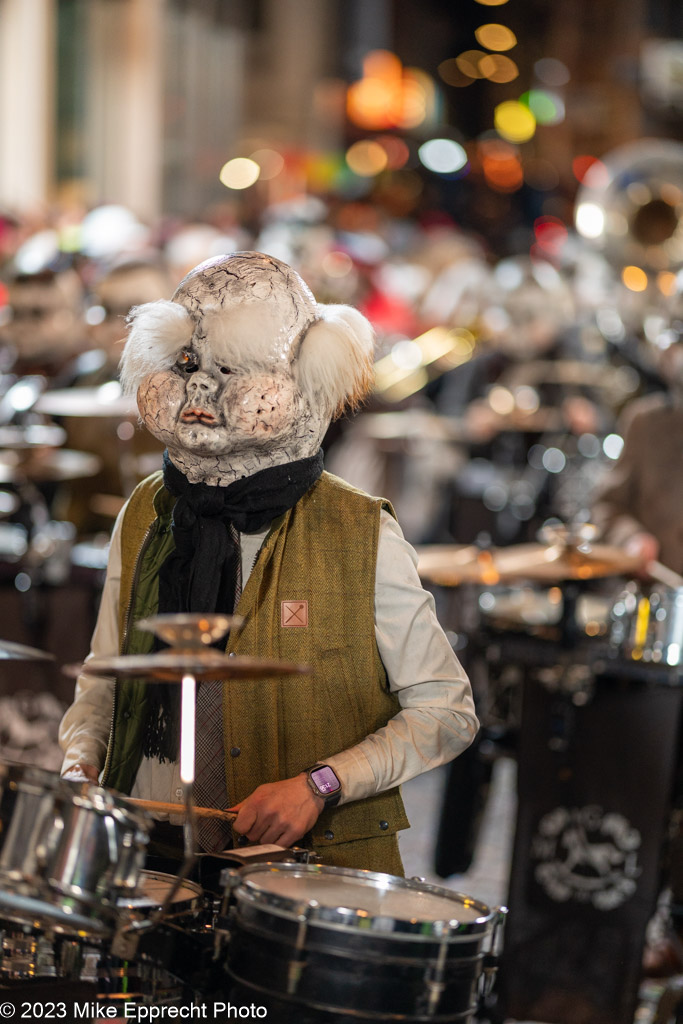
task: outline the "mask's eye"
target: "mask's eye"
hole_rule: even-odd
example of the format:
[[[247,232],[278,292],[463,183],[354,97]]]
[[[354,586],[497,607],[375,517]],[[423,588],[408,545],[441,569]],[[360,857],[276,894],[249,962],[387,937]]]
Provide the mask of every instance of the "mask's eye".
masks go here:
[[[221,374],[226,375],[230,375],[233,371],[229,368],[221,365],[220,370]]]
[[[177,360],[176,366],[186,373],[195,373],[198,369],[198,363],[196,354],[191,350],[187,349],[183,349],[180,354]]]

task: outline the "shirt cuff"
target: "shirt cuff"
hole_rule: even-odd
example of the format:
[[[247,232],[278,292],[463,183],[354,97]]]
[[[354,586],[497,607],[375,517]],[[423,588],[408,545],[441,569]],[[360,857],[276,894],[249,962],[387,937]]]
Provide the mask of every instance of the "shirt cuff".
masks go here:
[[[377,782],[371,765],[366,755],[355,746],[328,758],[324,762],[334,770],[342,784],[342,792],[339,805],[347,803],[374,795],[377,791]]]

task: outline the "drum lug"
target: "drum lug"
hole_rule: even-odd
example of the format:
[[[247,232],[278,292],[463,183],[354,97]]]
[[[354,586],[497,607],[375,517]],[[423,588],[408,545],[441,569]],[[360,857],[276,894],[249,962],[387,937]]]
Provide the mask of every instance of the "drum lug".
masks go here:
[[[428,995],[427,999],[426,1014],[429,1018],[435,1016],[445,985],[444,979],[445,969],[448,961],[449,943],[451,928],[449,923],[444,922],[438,953],[435,963],[430,963],[425,976],[425,983]]]
[[[489,948],[483,957],[479,988],[481,997],[485,999],[491,994],[494,985],[503,944],[503,937],[506,918],[508,911],[507,907],[498,907],[491,934]]]
[[[136,956],[141,934],[140,930],[134,930],[131,925],[124,921],[117,929],[112,939],[110,949],[110,954],[115,957],[125,960],[133,960]]]
[[[302,906],[300,911],[297,915],[298,927],[294,947],[295,956],[288,962],[286,995],[294,996],[297,991],[303,970],[306,965],[304,952],[309,922],[309,917],[313,909],[319,907],[317,901],[313,900]]]

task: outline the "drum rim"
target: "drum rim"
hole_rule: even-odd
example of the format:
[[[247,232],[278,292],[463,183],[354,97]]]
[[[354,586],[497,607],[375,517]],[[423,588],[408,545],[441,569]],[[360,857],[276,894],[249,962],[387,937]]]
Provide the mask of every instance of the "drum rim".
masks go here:
[[[26,924],[42,932],[53,931],[59,934],[72,935],[84,934],[91,937],[106,937],[113,933],[113,924],[108,924],[98,916],[89,916],[79,913],[70,913],[68,908],[30,896],[1,889],[0,894],[0,917],[21,924]],[[98,908],[101,916],[102,909]]]
[[[272,862],[244,866],[238,873],[239,879],[234,889],[234,896],[263,911],[292,920],[300,920],[303,914],[315,926],[339,929],[346,931],[357,928],[383,938],[402,938],[408,934],[420,941],[466,941],[469,937],[485,935],[490,929],[497,915],[497,910],[468,895],[452,889],[384,873],[335,866]],[[329,876],[341,879],[346,878],[377,883],[376,887],[434,895],[454,903],[468,903],[479,911],[479,917],[470,921],[461,921],[457,916],[429,921],[380,915],[372,916],[365,912],[339,904],[335,906],[324,906],[313,898],[296,899],[270,892],[257,884],[251,875],[282,873],[302,876]],[[385,930],[388,921],[393,922],[393,929]]]
[[[172,901],[169,911],[174,914],[194,912],[200,910],[205,897],[204,889],[200,884],[190,879],[183,878],[181,885],[193,890],[193,897]],[[136,902],[145,898],[145,893],[137,890],[134,894],[123,895],[116,899],[116,906],[118,910],[128,910],[134,912],[152,911],[161,907],[161,902],[150,902],[144,903]],[[138,888],[142,884],[145,878],[152,878],[161,879],[169,882],[169,886],[175,882],[177,875],[143,868],[139,873]]]

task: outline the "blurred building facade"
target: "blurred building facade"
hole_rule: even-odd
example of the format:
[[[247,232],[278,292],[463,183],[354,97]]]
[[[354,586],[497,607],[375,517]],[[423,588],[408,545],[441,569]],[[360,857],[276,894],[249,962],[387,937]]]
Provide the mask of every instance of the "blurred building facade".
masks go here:
[[[557,89],[566,115],[539,129],[522,147],[524,178],[515,188],[573,195],[572,157],[585,152],[597,156],[625,142],[647,135],[675,135],[680,129],[683,102],[677,69],[683,66],[680,5],[673,0],[571,0],[560,5],[528,0],[491,9],[476,0],[454,5],[448,0],[0,0],[0,206],[21,211],[55,201],[83,204],[121,203],[149,221],[167,212],[189,217],[231,198],[219,180],[220,167],[228,160],[269,146],[285,154],[321,154],[314,179],[327,159],[341,161],[348,143],[374,133],[346,120],[346,88],[362,74],[362,59],[372,49],[392,50],[407,67],[414,65],[432,78],[438,99],[428,123],[406,135],[414,150],[435,127],[465,143],[474,175],[483,176],[473,152],[479,139],[492,135],[494,106],[540,85],[536,70],[542,57],[561,62],[570,75]],[[455,84],[439,79],[439,65],[472,50],[480,22],[503,20],[515,33],[516,78],[488,80],[478,73]],[[257,206],[306,190],[312,179],[305,159],[291,159],[285,179],[259,184],[239,201]],[[450,204],[457,218],[469,204],[470,181],[458,206],[458,181],[426,178],[433,204]],[[513,189],[509,187],[482,199],[482,216],[496,222]]]

